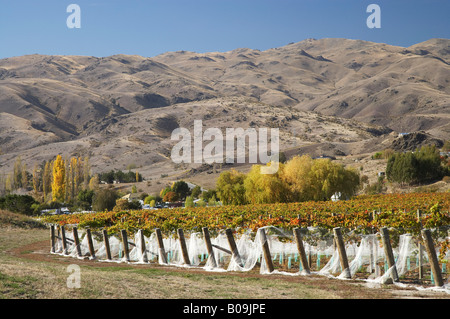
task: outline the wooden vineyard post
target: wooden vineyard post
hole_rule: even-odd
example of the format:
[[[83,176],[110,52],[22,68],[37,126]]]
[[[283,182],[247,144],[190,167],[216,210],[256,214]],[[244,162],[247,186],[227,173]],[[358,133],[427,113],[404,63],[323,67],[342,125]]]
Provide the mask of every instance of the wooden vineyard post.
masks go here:
[[[104,243],[105,247],[107,260],[112,260],[111,252],[110,248],[108,235],[106,230],[104,228],[102,232],[103,234]]]
[[[125,255],[126,261],[129,262],[130,262],[129,250],[128,241],[126,230],[121,230],[122,242]]]
[[[390,241],[389,233],[388,228],[384,227],[380,229],[381,231],[382,238],[384,249],[385,254],[387,261],[389,269],[393,268],[392,269],[391,277],[394,282],[398,282],[399,279],[396,266],[391,244]]]
[[[213,248],[211,243],[209,231],[207,227],[203,227],[202,229],[205,242],[209,257],[213,268],[216,268],[217,266],[217,262],[216,262],[214,253]]]
[[[423,279],[424,275],[423,258],[423,247],[419,240],[418,245],[418,259],[419,275],[419,279]],[[417,209],[417,220],[420,226],[420,229],[422,229],[422,226],[420,209]]]
[[[139,230],[140,236],[139,240],[140,238],[141,249],[141,253],[143,257],[143,260],[146,264],[148,261],[147,255],[146,253],[146,249],[144,233],[143,233],[142,229]]]
[[[369,245],[370,249],[369,260],[369,265],[368,269],[371,274],[374,270],[374,266],[373,268],[374,263],[374,259],[373,244],[372,240],[370,240]]]
[[[312,256],[311,247],[308,251],[308,258],[307,256],[308,262],[308,266],[311,270],[312,262]]]
[[[348,260],[342,235],[340,226],[333,229],[333,230],[339,254],[341,267],[344,273],[345,271],[344,278],[349,279],[351,278],[350,268],[349,267]]]
[[[431,232],[429,229],[426,229],[422,230],[422,235],[424,239],[426,251],[427,251],[428,257],[431,264],[431,270],[433,274],[435,282],[435,286],[440,287],[444,285],[442,274],[440,269],[438,260],[436,252],[433,241],[431,236]]]
[[[268,268],[269,273],[271,273],[274,271],[274,267],[270,252],[269,247],[268,240],[264,229],[259,229],[260,235],[261,236],[260,238],[263,250],[264,257],[266,264]]]
[[[88,227],[86,230],[86,235],[88,239],[88,241],[89,251],[92,259],[95,259],[95,253],[92,238],[91,230]]]
[[[187,248],[184,233],[183,231],[180,227],[178,230],[178,234],[183,258],[184,262],[186,265],[190,265],[191,264],[190,262]]]
[[[52,224],[50,227],[51,244],[51,253],[55,253],[56,249],[55,248],[55,226]]]
[[[72,232],[73,232],[74,242],[75,246],[77,251],[78,257],[82,257],[81,248],[79,240],[78,232],[77,227],[73,227]]]
[[[226,233],[227,238],[232,254],[232,256],[236,262],[240,267],[243,267],[242,261],[240,256],[234,239],[233,234],[231,229],[226,229],[225,233]]]
[[[61,234],[63,250],[63,254],[66,255],[67,253],[67,241],[65,231],[65,226],[61,226]]]
[[[162,234],[160,229],[158,228],[155,229],[158,244],[159,248],[159,254],[161,258],[162,262],[162,263],[167,264],[168,262],[167,257],[164,246]]]
[[[308,262],[308,261],[304,247],[301,234],[299,228],[295,228],[294,231],[294,235],[296,242],[298,251],[300,256],[300,260],[302,265],[302,267],[305,273],[310,274],[310,268]]]

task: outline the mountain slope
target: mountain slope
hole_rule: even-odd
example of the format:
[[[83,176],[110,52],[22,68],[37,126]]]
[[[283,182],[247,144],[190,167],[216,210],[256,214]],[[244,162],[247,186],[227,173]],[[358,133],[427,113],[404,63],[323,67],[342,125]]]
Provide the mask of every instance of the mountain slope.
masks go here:
[[[112,168],[123,169],[131,160],[149,172],[158,165],[168,165],[161,171],[182,169],[170,162],[170,150],[174,143],[169,137],[175,127],[192,128],[194,120],[203,120],[204,128],[249,127],[276,127],[280,129],[282,147],[292,154],[304,152],[335,155],[365,153],[389,146],[397,132],[409,132],[421,130],[439,139],[450,139],[450,39],[434,39],[406,48],[358,40],[340,39],[309,39],[264,51],[242,48],[226,52],[197,53],[185,51],[169,52],[150,58],[138,56],[118,55],[107,57],[29,55],[0,60],[0,118],[1,162],[6,170],[19,153],[26,160],[37,162],[50,158],[59,153],[91,155],[97,171]]]

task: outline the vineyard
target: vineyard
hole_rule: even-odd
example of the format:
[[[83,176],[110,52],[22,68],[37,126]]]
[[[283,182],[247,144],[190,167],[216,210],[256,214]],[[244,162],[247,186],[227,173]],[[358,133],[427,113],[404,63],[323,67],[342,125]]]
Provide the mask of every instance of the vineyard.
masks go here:
[[[183,208],[113,212],[83,213],[78,214],[49,216],[43,218],[44,222],[62,225],[72,225],[77,224],[79,228],[105,229],[112,234],[124,229],[131,234],[141,228],[148,237],[156,227],[164,233],[170,234],[181,228],[187,231],[200,231],[204,227],[208,227],[212,233],[229,228],[242,232],[249,230],[255,231],[263,226],[274,226],[288,231],[294,228],[315,227],[329,231],[336,227],[340,227],[361,234],[372,234],[378,232],[381,227],[395,228],[401,233],[419,234],[422,228],[433,228],[450,225],[450,193],[413,193],[411,194],[397,194],[361,196],[351,200],[332,202],[333,201],[269,204],[257,204],[238,206],[226,206]]]
[[[158,263],[164,265],[200,267],[208,271],[251,271],[258,267],[261,274],[277,273],[282,275],[317,274],[345,279],[356,278],[374,283],[385,283],[389,280],[406,282],[434,284],[450,294],[450,287],[442,282],[448,279],[447,265],[450,255],[450,216],[448,210],[450,203],[450,193],[424,193],[420,194],[407,194],[364,196],[347,201],[211,207],[91,213],[51,216],[42,219],[51,226],[52,253],[68,256],[114,262]],[[66,232],[71,227],[73,232]]]

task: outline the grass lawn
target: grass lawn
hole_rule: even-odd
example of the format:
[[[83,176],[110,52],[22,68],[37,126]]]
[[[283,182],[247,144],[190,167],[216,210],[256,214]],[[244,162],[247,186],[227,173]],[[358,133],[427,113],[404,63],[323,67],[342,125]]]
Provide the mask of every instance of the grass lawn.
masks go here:
[[[111,263],[81,259],[50,254],[49,229],[38,227],[34,224],[19,225],[3,222],[0,228],[0,297],[6,299],[390,299],[407,297],[412,298],[450,298],[448,295],[413,289],[398,289],[391,285],[378,288],[369,288],[361,281],[346,281],[314,275],[306,276],[261,275],[256,271],[245,273],[230,272],[222,273],[207,272],[201,269],[191,269],[163,266],[153,263],[145,265],[135,265],[123,263]],[[69,288],[68,283],[71,279],[70,265],[78,265],[80,272],[80,288]]]

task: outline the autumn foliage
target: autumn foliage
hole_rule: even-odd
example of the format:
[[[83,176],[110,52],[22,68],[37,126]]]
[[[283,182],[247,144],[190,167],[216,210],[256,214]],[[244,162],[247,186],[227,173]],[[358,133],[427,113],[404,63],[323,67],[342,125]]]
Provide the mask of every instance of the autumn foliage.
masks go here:
[[[261,227],[271,225],[290,230],[296,227],[306,227],[313,226],[331,230],[335,227],[340,227],[362,233],[371,233],[378,230],[382,227],[393,227],[404,233],[419,234],[421,227],[428,228],[450,225],[450,215],[448,211],[450,204],[450,193],[413,193],[411,194],[396,194],[361,196],[351,200],[334,202],[330,201],[313,201],[290,203],[235,205],[225,206],[181,208],[153,210],[139,210],[53,216],[46,217],[45,221],[62,225],[71,224],[77,224],[81,227],[91,227],[91,229],[107,229],[109,233],[116,233],[121,229],[125,229],[132,233],[142,228],[149,235],[156,227],[167,233],[175,231],[179,228],[189,231],[201,231],[202,227],[208,227],[212,232],[230,228],[243,230],[256,230]],[[420,222],[417,218],[418,208],[423,213]]]

